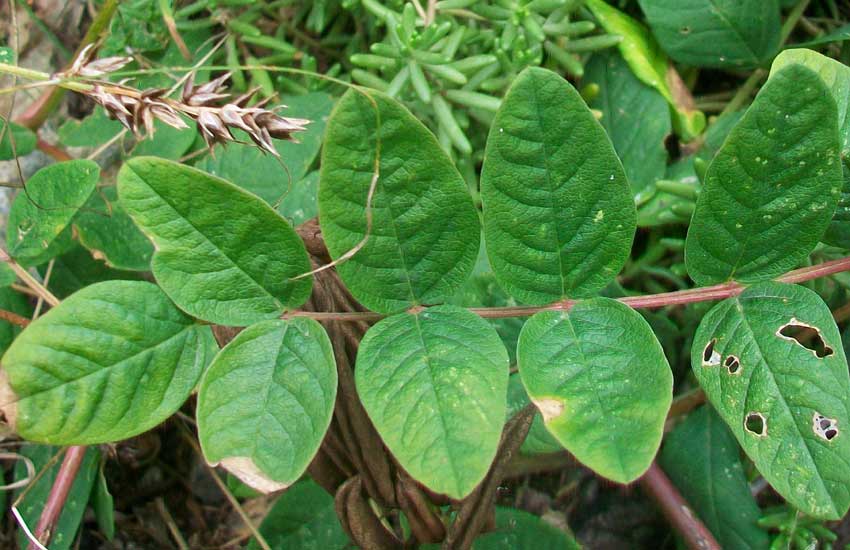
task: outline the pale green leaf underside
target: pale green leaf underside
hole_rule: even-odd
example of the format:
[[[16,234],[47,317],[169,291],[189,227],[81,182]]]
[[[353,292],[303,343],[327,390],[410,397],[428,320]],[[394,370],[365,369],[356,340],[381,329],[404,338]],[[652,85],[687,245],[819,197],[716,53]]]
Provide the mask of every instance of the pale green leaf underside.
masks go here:
[[[298,307],[308,298],[311,288],[311,278],[291,279],[309,271],[311,267],[303,243],[288,223],[259,198],[225,181],[198,170],[169,161],[150,157],[138,157],[125,162],[118,176],[118,189],[121,204],[156,247],[151,269],[160,286],[179,307],[191,315],[217,324],[241,326],[262,320],[278,317],[284,309]]]
[[[630,307],[610,298],[598,298],[580,302],[568,312],[542,311],[526,322],[518,342],[518,368],[528,394],[543,415],[546,426],[556,439],[580,461],[601,475],[618,482],[627,483],[637,478],[649,467],[661,442],[664,422],[672,400],[672,374],[661,346],[646,321]]]
[[[640,0],[640,4],[656,38],[669,56],[677,62],[698,67],[731,68],[749,68],[757,66],[768,60],[780,46],[780,9],[776,0]]]
[[[485,243],[494,273],[507,292],[523,302],[541,304],[568,297],[592,295],[613,280],[628,256],[636,226],[635,209],[622,166],[605,132],[573,87],[559,75],[544,69],[532,68],[524,70],[511,86],[494,120],[488,139],[481,179],[481,191],[484,214]]]
[[[8,395],[8,387],[2,388],[4,411],[15,410],[17,432],[25,439],[60,445],[97,444],[125,439],[154,427],[176,411],[190,394],[216,349],[210,328],[198,325],[176,308],[162,291],[151,283],[136,281],[109,281],[92,285],[70,296],[26,328],[17,338],[3,357],[3,371],[15,395]]]
[[[7,228],[7,250],[11,256],[26,265],[34,265],[50,259],[53,252],[57,252],[58,240],[70,223],[79,209],[85,204],[98,182],[100,171],[96,163],[86,160],[72,160],[51,165],[41,169],[28,179],[26,192],[21,191],[16,197],[9,212]]]
[[[850,378],[838,331],[829,309],[815,293],[803,287],[767,281],[749,288],[738,297],[727,299],[716,306],[706,315],[696,333],[692,353],[693,370],[706,394],[764,477],[785,499],[805,513],[816,517],[835,519],[844,515],[850,504],[850,439],[844,431],[850,426]],[[829,351],[821,350],[821,357],[781,331],[788,323],[816,328]],[[830,440],[825,431],[816,429],[815,415],[834,420],[837,431]],[[808,340],[814,348],[815,337]],[[706,351],[706,346],[713,341],[713,346]],[[758,415],[764,420],[759,426]]]
[[[705,180],[688,233],[686,245],[686,265],[693,280],[701,285],[709,285],[733,279],[747,283],[769,279],[797,266],[821,238],[835,210],[842,184],[836,106],[825,85],[815,73],[801,65],[792,65],[774,74],[761,90],[746,113],[732,131],[708,168]]]
[[[466,310],[455,306],[436,306],[416,314],[402,313],[382,320],[368,331],[360,346],[355,373],[358,394],[370,418],[387,446],[405,470],[431,490],[457,498],[465,497],[482,480],[495,456],[505,418],[508,377],[508,355],[495,330],[482,319]]]
[[[431,132],[397,101],[371,90],[368,97],[352,89],[340,99],[329,120],[322,157],[319,193],[319,217],[326,244],[332,256],[338,258],[358,245],[367,234],[367,197],[374,174],[376,154],[380,159],[380,175],[372,202],[372,225],[367,244],[351,258],[337,266],[340,276],[357,299],[373,311],[396,312],[417,304],[439,303],[450,296],[470,274],[479,249],[480,230],[478,217],[464,181]]]
[[[761,512],[752,494],[740,461],[740,450],[736,440],[725,424],[710,406],[704,406],[691,414],[666,437],[659,459],[659,463],[696,513],[718,540],[722,548],[763,550],[769,546],[768,533],[757,525]]]
[[[331,420],[337,388],[337,373],[330,341],[322,326],[310,319],[263,321],[244,330],[219,353],[204,376],[199,389],[197,415],[200,442],[206,459],[213,464],[220,463],[250,485],[263,491],[274,485],[289,486],[301,476],[317,451]],[[231,463],[235,459],[249,460],[258,471],[255,478]]]

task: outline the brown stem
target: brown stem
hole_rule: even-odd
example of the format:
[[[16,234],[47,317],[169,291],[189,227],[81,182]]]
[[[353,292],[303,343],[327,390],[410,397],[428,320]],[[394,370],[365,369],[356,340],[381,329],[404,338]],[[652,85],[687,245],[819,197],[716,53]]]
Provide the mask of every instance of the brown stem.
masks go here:
[[[6,310],[0,309],[0,319],[4,320],[8,322],[21,327],[25,327],[29,325],[31,321],[27,318],[10,311]]]
[[[696,516],[687,502],[663,471],[654,461],[649,469],[640,479],[640,483],[643,489],[656,503],[668,521],[679,533],[688,547],[693,550],[720,550],[720,546],[712,534]]]
[[[53,535],[60,515],[85,455],[86,447],[82,446],[73,446],[68,448],[39,519],[34,535],[44,546],[48,546]],[[30,542],[27,550],[37,550],[35,543]]]
[[[37,148],[44,153],[51,157],[55,160],[61,162],[71,160],[74,158],[60,147],[50,144],[41,139],[37,139]]]

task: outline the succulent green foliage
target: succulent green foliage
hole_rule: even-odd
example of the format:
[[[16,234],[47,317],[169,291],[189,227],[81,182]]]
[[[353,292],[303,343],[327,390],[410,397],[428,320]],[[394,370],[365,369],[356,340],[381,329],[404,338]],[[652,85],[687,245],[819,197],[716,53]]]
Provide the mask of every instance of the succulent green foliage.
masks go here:
[[[636,78],[623,58],[616,51],[594,55],[588,63],[582,83],[596,83],[599,87],[599,93],[589,106],[602,112],[601,123],[610,138],[617,153],[622,162],[633,195],[637,197],[647,194],[656,181],[663,178],[666,170],[668,153],[665,147],[665,140],[672,131],[668,104],[662,95]],[[638,226],[657,224],[657,214],[654,202],[638,209]]]
[[[754,68],[770,60],[780,46],[780,10],[777,0],[639,0],[654,35],[668,55],[675,61],[689,66],[720,68]]]
[[[35,149],[37,141],[36,134],[27,128],[11,122],[7,122],[5,118],[0,117],[0,161],[10,160],[16,157],[27,155]]]
[[[559,442],[579,460],[602,476],[621,483],[632,482],[649,467],[661,441],[665,419],[672,400],[672,373],[660,345],[647,322],[628,306],[607,297],[578,302],[570,311],[541,311],[526,322],[518,342],[518,368],[528,394],[542,414],[546,426]]]
[[[561,77],[545,69],[531,68],[525,70],[513,83],[496,116],[488,139],[481,179],[485,240],[490,261],[498,280],[507,292],[523,302],[541,304],[568,297],[592,295],[613,280],[628,256],[635,230],[635,209],[622,167],[604,131],[573,87]]]
[[[478,253],[480,233],[478,217],[463,179],[431,133],[400,104],[381,93],[350,90],[340,99],[329,120],[322,157],[319,194],[320,220],[324,238],[332,257],[339,258],[353,249],[367,237],[366,244],[350,258],[337,266],[340,276],[355,297],[370,309],[381,312],[395,312],[414,305],[437,303],[449,297],[468,278]],[[377,181],[369,210],[368,199],[375,176]]]
[[[270,204],[275,204],[297,192],[297,186],[315,160],[320,148],[327,118],[333,106],[333,99],[325,93],[316,92],[300,96],[283,97],[283,101],[288,107],[281,115],[302,118],[311,120],[307,130],[296,135],[297,142],[276,140],[275,147],[280,155],[280,159],[267,154],[251,143],[246,134],[238,134],[245,143],[232,143],[217,151],[215,156],[207,156],[197,166],[206,171],[229,181],[255,194]]]
[[[69,550],[75,547],[76,537],[81,525],[97,474],[101,453],[96,447],[87,448],[79,470],[71,486],[66,500],[61,510],[51,539],[50,550]],[[47,468],[40,478],[16,493],[16,498],[25,490],[25,494],[17,507],[24,521],[30,526],[37,525],[60,468],[61,459],[47,467],[55,455],[62,452],[62,448],[46,445],[24,444],[19,451],[22,456],[31,461],[37,474]],[[15,468],[15,481],[26,479],[28,474],[24,460],[19,460]],[[18,548],[27,548],[31,541],[20,528],[17,534]]]
[[[722,548],[751,549],[763,549],[768,547],[768,535],[757,524],[761,512],[752,494],[741,464],[739,447],[736,440],[722,420],[710,406],[704,406],[691,414],[667,436],[659,458],[659,463],[696,513],[718,540]]]
[[[146,271],[150,269],[150,263],[153,252],[153,245],[138,228],[120,205],[115,187],[107,187],[92,194],[85,206],[74,219],[73,225],[78,235],[80,243],[88,249],[96,259],[103,259],[108,266],[123,270]]]
[[[456,498],[465,497],[482,480],[495,456],[505,418],[508,377],[508,355],[496,332],[481,318],[462,308],[445,305],[426,309],[416,314],[402,313],[387,318],[374,325],[363,338],[358,353],[355,375],[358,394],[370,418],[387,446],[405,470],[431,490]]]
[[[692,279],[703,286],[731,280],[749,282],[770,279],[796,266],[814,247],[828,226],[836,207],[842,184],[839,137],[835,102],[820,78],[811,70],[799,65],[791,65],[774,74],[760,91],[750,108],[731,132],[707,170],[705,180],[688,233],[686,247],[686,266]]]
[[[696,333],[692,350],[693,371],[708,397],[766,480],[789,502],[808,515],[830,519],[842,517],[850,505],[850,441],[845,431],[850,422],[850,378],[838,331],[829,309],[814,292],[799,286],[768,282],[751,286],[739,296],[722,301],[705,316]]]
[[[65,445],[95,444],[122,440],[152,428],[176,411],[190,394],[216,349],[210,328],[199,325],[178,310],[158,287],[150,283],[138,281],[109,281],[89,286],[71,296],[27,327],[14,341],[3,357],[4,382],[2,387],[4,411],[22,437],[32,441]]]
[[[68,245],[59,243],[70,240],[69,235],[62,235],[77,212],[86,202],[97,184],[100,172],[96,163],[86,160],[73,160],[50,165],[41,169],[28,180],[26,188],[17,195],[9,213],[6,240],[8,253],[25,266],[36,265],[50,259]]]
[[[152,271],[161,287],[179,307],[191,315],[215,323],[240,326],[279,316],[284,309],[297,307],[306,301],[311,289],[311,278],[291,279],[310,271],[310,264],[303,243],[287,222],[259,198],[227,182],[196,169],[165,160],[140,156],[124,163],[118,176],[118,189],[121,204],[156,247],[152,262]]]
[[[205,374],[199,388],[197,413],[199,437],[205,458],[212,464],[221,464],[250,486],[265,492],[283,489],[295,482],[303,473],[317,451],[331,420],[336,395],[337,373],[330,341],[323,328],[314,320],[297,318],[289,321],[271,320],[255,324],[238,334],[216,357]]]
[[[350,541],[343,530],[335,513],[333,496],[329,495],[323,488],[310,479],[304,479],[290,488],[277,499],[260,525],[259,531],[273,550],[343,550],[350,547]],[[258,550],[262,547],[253,539],[248,546],[248,550]]]

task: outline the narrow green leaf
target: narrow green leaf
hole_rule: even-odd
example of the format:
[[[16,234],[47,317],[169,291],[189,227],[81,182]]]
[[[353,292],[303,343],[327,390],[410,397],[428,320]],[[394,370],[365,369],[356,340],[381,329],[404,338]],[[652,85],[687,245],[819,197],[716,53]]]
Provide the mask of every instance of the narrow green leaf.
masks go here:
[[[94,190],[99,178],[99,168],[94,162],[87,160],[73,160],[50,165],[41,169],[28,180],[27,187],[17,195],[9,213],[7,229],[7,248],[10,255],[17,260],[27,266],[36,265],[48,260],[58,252],[54,243],[68,226],[80,207],[84,205]]]
[[[726,68],[753,68],[769,61],[779,48],[781,29],[780,10],[777,0],[639,0],[654,35],[668,55],[679,63],[699,67]]]
[[[692,350],[693,370],[707,396],[767,481],[787,500],[806,514],[819,518],[836,519],[842,517],[850,505],[850,439],[844,431],[850,423],[850,378],[838,331],[829,309],[813,291],[799,286],[768,282],[749,287],[739,297],[727,299],[716,306],[705,316],[696,333]]]
[[[211,176],[199,170],[168,161],[149,157],[138,157],[125,162],[118,176],[118,189],[121,204],[139,226],[152,240],[156,249],[152,262],[153,274],[163,289],[178,306],[191,315],[218,324],[243,326],[260,320],[278,317],[284,309],[298,307],[308,298],[311,288],[311,278],[290,279],[311,270],[304,244],[286,221],[258,198],[223,180]]]
[[[731,132],[707,170],[705,180],[688,233],[686,247],[686,264],[691,278],[700,285],[709,285],[733,279],[748,282],[770,279],[796,266],[814,247],[825,231],[835,210],[842,184],[839,140],[836,106],[823,82],[814,72],[800,65],[791,65],[774,74],[760,91],[750,108]]]
[[[581,301],[568,312],[542,311],[526,322],[518,342],[518,364],[521,377],[530,397],[541,412],[546,426],[556,439],[580,461],[601,475],[621,483],[632,482],[649,467],[661,441],[665,419],[672,400],[672,374],[662,349],[647,322],[628,306],[607,297]]]
[[[505,418],[508,375],[508,357],[498,335],[484,320],[464,309],[454,306],[436,306],[416,314],[402,313],[384,319],[370,329],[361,342],[355,372],[357,391],[366,410],[384,442],[405,470],[431,490],[456,498],[465,497],[482,480],[495,456]]]
[[[274,320],[258,323],[241,332],[217,356],[202,379],[199,390],[197,414],[199,437],[205,458],[213,465],[221,464],[251,487],[264,492],[276,491],[288,487],[302,475],[317,451],[331,420],[337,388],[337,373],[331,344],[325,331],[317,322],[307,319],[295,319],[290,321]]]
[[[312,480],[306,479],[297,483],[277,499],[260,526],[260,532],[273,550],[343,550],[352,547],[337,518],[334,507],[334,498]],[[248,546],[248,550],[260,550],[259,544],[253,539]]]
[[[522,72],[513,83],[497,113],[488,138],[481,178],[481,191],[484,213],[485,242],[492,267],[500,283],[509,294],[526,303],[541,304],[564,298],[592,295],[613,280],[628,256],[635,230],[635,209],[623,170],[609,139],[575,89],[563,78],[546,69],[530,68]]]
[[[395,312],[414,305],[440,302],[451,295],[469,275],[478,252],[480,233],[478,217],[464,181],[431,132],[397,101],[377,92],[362,93],[351,89],[338,103],[329,120],[321,167],[319,197],[320,220],[325,240],[332,257],[338,258],[353,249],[368,235],[368,241],[354,256],[337,266],[340,276],[357,299],[370,309],[382,312]],[[376,158],[380,166],[371,209],[371,231],[367,233],[367,199],[374,175]]]
[[[122,440],[147,430],[163,421],[180,407],[189,395],[216,349],[210,327],[197,325],[178,310],[155,285],[140,281],[109,281],[90,286],[70,296],[26,328],[16,339],[3,357],[3,410],[23,439],[65,445],[95,444]]]
[[[109,490],[103,469],[104,463],[105,462],[101,461],[91,499],[91,503],[94,510],[98,526],[101,532],[109,541],[113,540],[115,533],[115,519],[114,500]]]
[[[769,539],[766,532],[757,525],[761,512],[751,492],[741,464],[739,447],[734,437],[715,411],[709,406],[704,406],[691,414],[667,436],[659,458],[659,463],[700,518],[714,535],[723,548],[763,550],[768,547]]]
[[[93,193],[88,202],[74,220],[73,225],[77,232],[80,243],[88,249],[96,259],[103,259],[109,267],[126,270],[139,271],[149,271],[153,246],[119,204],[116,187],[105,187],[98,193]]]
[[[796,48],[808,48],[836,42],[842,42],[850,40],[850,24],[845,24],[824,35],[815,38],[811,40],[800,43],[792,45]]]
[[[2,133],[2,139],[0,139],[0,161],[10,160],[21,156],[27,155],[35,149],[37,142],[37,138],[36,134],[27,128],[14,123],[7,123],[5,118],[0,117],[0,133]],[[14,152],[12,147],[14,141]]]
[[[253,144],[229,144],[221,150],[216,151],[215,157],[209,156],[197,164],[199,168],[229,181],[255,194],[270,204],[275,204],[283,198],[288,201],[289,196],[297,192],[297,186],[314,162],[319,151],[326,124],[326,120],[333,106],[333,99],[325,93],[313,93],[300,96],[291,96],[282,98],[289,108],[281,114],[312,120],[306,131],[297,133],[298,142],[276,140],[274,145],[280,156],[280,160],[265,153]],[[244,141],[249,142],[247,135],[237,133]]]

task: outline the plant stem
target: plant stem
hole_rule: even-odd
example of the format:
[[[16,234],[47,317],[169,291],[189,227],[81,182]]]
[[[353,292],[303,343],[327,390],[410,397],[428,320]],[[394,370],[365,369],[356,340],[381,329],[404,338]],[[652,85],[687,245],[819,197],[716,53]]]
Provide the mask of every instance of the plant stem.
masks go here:
[[[59,304],[59,300],[45,287],[38,281],[25,269],[9,256],[5,250],[0,249],[0,261],[7,263],[15,272],[21,280],[41,298],[51,306],[55,306]]]
[[[808,6],[811,0],[800,0],[789,13],[781,29],[781,44],[785,44]]]
[[[27,318],[19,315],[13,312],[6,310],[0,309],[0,318],[8,322],[21,327],[25,327],[29,325],[31,321]]]
[[[725,299],[739,294],[747,287],[735,281],[716,285],[663,293],[619,298],[621,302],[635,309],[653,309],[668,306]],[[521,306],[478,308],[469,308],[469,310],[483,318],[490,319],[531,316],[541,311],[553,310],[560,311],[568,311],[577,302],[573,300],[565,300],[542,306]],[[840,259],[791,271],[777,278],[777,281],[787,283],[799,283],[850,270],[850,256]],[[307,317],[321,321],[377,321],[387,316],[376,312],[327,312],[293,311],[282,314],[282,318]]]
[[[655,501],[666,518],[682,537],[689,548],[693,550],[720,550],[720,546],[712,534],[696,516],[684,498],[659,466],[654,461],[647,471],[640,479],[640,483],[645,492]]]
[[[82,446],[73,446],[68,448],[39,519],[34,535],[44,546],[48,546],[53,535],[60,515],[85,455],[86,447]],[[38,549],[34,542],[30,542],[28,549],[33,550]]]

